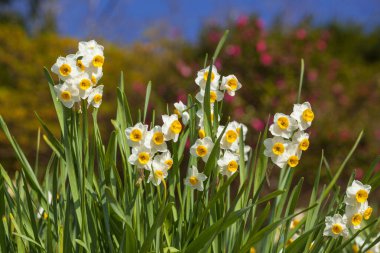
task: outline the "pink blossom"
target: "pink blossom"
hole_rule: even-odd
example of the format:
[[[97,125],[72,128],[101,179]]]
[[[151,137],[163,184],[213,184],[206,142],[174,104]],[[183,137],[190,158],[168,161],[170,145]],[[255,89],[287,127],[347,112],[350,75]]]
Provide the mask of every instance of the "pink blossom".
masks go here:
[[[312,70],[308,71],[307,76],[307,77],[310,82],[314,82],[318,77],[318,73],[317,70],[310,69]]]
[[[262,131],[264,129],[265,125],[263,121],[257,118],[253,118],[250,123],[251,127],[257,131]]]
[[[217,69],[221,69],[222,67],[222,61],[220,59],[216,59],[215,63],[214,61],[214,65],[215,65]]]
[[[221,36],[220,32],[216,31],[210,31],[208,34],[208,39],[211,43],[215,43],[219,42],[219,41],[221,37]]]
[[[300,40],[304,40],[305,39],[307,35],[307,31],[305,29],[301,28],[297,30],[296,33],[296,38]]]
[[[235,107],[234,114],[237,118],[242,118],[245,114],[244,108],[242,107],[237,107],[236,109]]]
[[[176,63],[176,67],[177,69],[183,77],[188,77],[190,76],[192,71],[190,67],[185,63],[183,61],[179,61]]]
[[[232,103],[234,99],[234,97],[229,95],[228,93],[225,93],[224,100],[226,103]]]
[[[326,41],[325,41],[322,39],[317,42],[317,46],[318,50],[323,51],[327,48],[327,44]]]
[[[267,49],[266,42],[263,40],[259,40],[256,44],[256,48],[257,52],[261,52],[260,53],[265,51]]]
[[[264,29],[264,23],[262,19],[258,18],[255,23],[257,29],[261,31],[262,30]]]
[[[340,130],[339,134],[340,138],[342,141],[346,141],[350,139],[351,135],[350,136],[350,131],[347,130],[347,129],[344,129]]]
[[[182,101],[185,105],[187,100],[187,95],[185,91],[181,89],[181,91],[180,89],[177,93],[177,101]]]
[[[262,55],[261,53],[260,60],[261,64],[265,66],[268,66],[272,64],[272,57],[271,55],[267,53],[263,53]]]
[[[226,47],[226,54],[233,57],[239,56],[241,52],[241,48],[237,45],[230,45]]]
[[[364,172],[363,169],[359,168],[357,168],[355,172],[356,172],[356,179],[358,180],[362,180],[363,176],[364,176]]]
[[[237,18],[236,22],[236,26],[241,28],[246,26],[247,25],[249,21],[249,17],[245,15],[241,15]]]
[[[142,83],[138,82],[134,83],[132,85],[133,92],[134,91],[139,94],[144,94],[145,92],[145,87]]]

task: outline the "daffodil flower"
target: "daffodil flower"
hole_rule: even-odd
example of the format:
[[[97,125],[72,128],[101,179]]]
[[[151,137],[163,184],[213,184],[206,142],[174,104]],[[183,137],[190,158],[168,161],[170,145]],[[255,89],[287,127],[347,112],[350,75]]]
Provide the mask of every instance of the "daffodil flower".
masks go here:
[[[174,103],[175,110],[174,113],[177,114],[178,118],[180,118],[181,119],[183,124],[186,125],[188,124],[190,117],[189,113],[185,110],[187,110],[187,106],[181,101]]]
[[[202,89],[204,90],[208,79],[209,71],[209,67],[207,67],[197,72],[197,78],[195,79],[195,83]],[[216,90],[218,89],[220,76],[217,71],[217,68],[214,66],[212,66],[211,78],[210,83],[210,89]]]
[[[79,68],[77,67],[76,60],[76,56],[73,54],[71,54],[65,57],[58,57],[55,64],[51,67],[51,71],[56,74],[58,75],[61,80],[66,80],[70,78],[76,77],[80,72]]]
[[[148,130],[148,126],[141,123],[137,123],[136,125],[132,127],[128,127],[125,131],[126,136],[128,145],[133,148],[133,147],[137,147],[143,144],[144,143],[146,134]]]
[[[224,96],[224,94],[220,91],[216,89],[210,89],[210,104],[215,104],[213,103],[218,102],[222,100]],[[201,89],[196,95],[195,97],[199,102],[203,104],[204,102],[205,90],[203,90]]]
[[[192,167],[188,176],[188,177],[185,178],[184,183],[184,184],[189,186],[193,189],[197,189],[198,191],[202,191],[204,190],[203,181],[204,181],[208,178],[207,177],[205,174],[201,173],[200,174],[195,166],[192,166]]]
[[[239,165],[239,156],[236,154],[228,150],[226,150],[223,155],[217,162],[217,163],[220,168],[220,172],[222,175],[226,175],[228,177],[232,176],[238,169]]]
[[[302,104],[295,104],[293,108],[293,111],[290,116],[298,122],[298,128],[302,131],[303,131],[310,127],[314,118],[314,113],[309,102],[305,102]]]
[[[173,164],[173,160],[171,156],[171,154],[169,150],[166,151],[154,157],[154,161],[158,161],[158,162],[166,165],[167,170],[170,170],[172,168]]]
[[[164,123],[162,127],[162,131],[163,131],[165,137],[165,141],[174,140],[172,141],[177,142],[178,140],[179,134],[181,133],[182,129],[182,125],[178,119],[178,115],[176,114],[174,114],[169,116],[167,115],[162,115],[162,119]]]
[[[167,150],[167,145],[165,141],[165,137],[161,127],[159,126],[155,126],[154,128],[147,132],[145,140],[145,146],[149,148],[154,153],[160,151],[158,152],[163,152]]]
[[[293,144],[299,145],[298,146],[298,148],[302,151],[306,151],[309,147],[310,144],[309,139],[309,134],[302,131],[298,131],[293,135],[292,140]]]
[[[214,144],[211,139],[210,137],[206,137],[202,139],[197,139],[190,149],[190,154],[194,156],[199,157],[205,162],[207,162],[208,159],[213,148]]]
[[[129,156],[128,161],[130,164],[138,166],[136,167],[138,168],[143,168],[147,170],[150,170],[150,166],[152,162],[153,155],[151,152],[151,150],[143,145],[139,146],[132,149],[132,154]]]
[[[158,186],[166,178],[168,174],[166,165],[164,163],[160,163],[158,160],[154,160],[152,164],[152,168],[150,171],[150,173],[147,182],[149,183],[150,181],[153,185]]]
[[[325,236],[330,236],[334,238],[336,238],[340,236],[347,237],[349,233],[346,225],[347,223],[347,217],[345,216],[342,217],[340,214],[335,214],[333,217],[329,216],[325,218],[325,228],[323,234]]]
[[[348,205],[354,206],[358,203],[364,203],[366,202],[371,189],[371,185],[363,185],[360,181],[356,180],[354,180],[351,186],[347,188],[346,193],[345,203]]]
[[[54,89],[58,98],[62,102],[64,106],[68,108],[72,108],[75,102],[79,102],[80,100],[79,94],[79,90],[74,86],[69,83],[65,82],[65,83],[57,85],[54,86]]]
[[[288,139],[290,138],[294,130],[296,130],[298,126],[297,121],[289,116],[282,113],[276,113],[274,116],[274,123],[270,126],[269,131],[275,136],[279,136]]]
[[[267,138],[263,143],[265,148],[264,153],[264,155],[273,159],[276,160],[280,157],[284,155],[290,142],[286,140],[281,137],[276,136],[273,138]]]
[[[97,108],[101,105],[103,96],[103,85],[99,85],[91,90],[90,94],[88,96],[88,105],[90,105],[90,103],[93,107]]]
[[[242,86],[240,82],[238,80],[235,75],[229,75],[227,76],[222,78],[222,80],[220,88],[222,90],[226,90],[229,95],[231,96],[235,96],[235,92],[241,88]]]

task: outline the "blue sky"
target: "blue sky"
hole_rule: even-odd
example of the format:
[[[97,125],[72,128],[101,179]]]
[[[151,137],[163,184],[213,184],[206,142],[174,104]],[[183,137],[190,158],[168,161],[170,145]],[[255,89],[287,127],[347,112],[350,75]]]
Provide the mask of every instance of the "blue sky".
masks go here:
[[[180,35],[189,41],[195,41],[200,30],[203,25],[211,22],[224,23],[229,19],[243,15],[255,13],[263,19],[265,25],[269,26],[278,15],[282,15],[285,25],[293,25],[307,15],[313,15],[316,24],[323,24],[335,20],[343,23],[352,21],[361,24],[368,29],[380,25],[380,0],[374,0],[263,0],[259,1],[239,0],[148,0],[64,0],[55,2],[54,7],[57,17],[58,29],[61,34],[81,38],[96,37],[100,36],[119,43],[140,41],[144,39],[146,31],[154,27],[165,27],[165,34],[169,36],[175,34]]]

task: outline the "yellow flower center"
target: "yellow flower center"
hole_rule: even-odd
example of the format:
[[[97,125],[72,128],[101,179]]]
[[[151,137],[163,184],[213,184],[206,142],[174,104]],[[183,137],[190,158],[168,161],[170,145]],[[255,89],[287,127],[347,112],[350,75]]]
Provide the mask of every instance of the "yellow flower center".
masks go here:
[[[207,70],[206,72],[205,70],[204,75],[203,77],[206,82],[208,77],[209,72]],[[215,77],[215,76],[214,72],[211,72],[211,81],[213,81]]]
[[[238,85],[238,82],[236,78],[230,78],[232,79],[228,80],[227,84],[228,88],[229,91],[233,91],[237,89]]]
[[[177,118],[181,118],[181,114],[179,110],[178,109],[174,109],[174,114],[175,114],[179,117]]]
[[[299,158],[297,156],[293,155],[294,156],[290,156],[288,160],[288,164],[291,168],[292,166],[292,168],[297,166],[299,162]]]
[[[101,102],[102,100],[102,95],[100,94],[96,94],[93,99],[93,101],[97,104]]]
[[[250,253],[256,253],[256,251],[254,247],[251,247],[250,249]]]
[[[145,165],[149,162],[150,158],[150,157],[149,153],[145,152],[140,152],[138,156],[139,163],[143,165]]]
[[[356,243],[352,245],[352,249],[354,253],[358,253],[359,251],[359,247]]]
[[[231,143],[235,142],[238,137],[237,133],[235,132],[237,131],[232,130],[228,130],[226,133],[226,138],[227,142],[231,144]]]
[[[371,217],[373,209],[371,208],[373,207],[368,207],[364,212],[363,216],[365,220],[367,220]]]
[[[97,81],[97,80],[95,76],[95,75],[92,74],[91,78],[91,82],[95,85]]]
[[[238,163],[234,160],[233,160],[229,162],[227,167],[228,171],[233,173],[233,172],[237,171],[238,167]]]
[[[312,110],[311,109],[307,109],[303,111],[302,116],[303,120],[305,120],[307,122],[312,122],[314,118],[314,114]]]
[[[181,124],[178,120],[174,120],[170,126],[170,129],[173,133],[178,134],[180,133],[182,129],[182,125]]]
[[[284,145],[282,144],[284,143],[278,143],[280,142],[276,143],[275,143],[272,148],[272,152],[276,155],[280,155],[284,153],[285,149]]]
[[[200,129],[198,132],[198,134],[199,138],[203,139],[206,135],[206,134],[204,129]]]
[[[362,218],[362,215],[359,213],[357,213],[353,215],[351,219],[352,224],[355,226],[357,226],[361,224],[363,216]]]
[[[289,125],[289,121],[287,117],[279,117],[277,121],[277,124],[280,128],[284,130],[287,129]]]
[[[364,189],[360,189],[356,194],[356,198],[357,202],[362,203],[363,203],[367,200],[368,196],[368,192],[365,190]]]
[[[156,178],[158,178],[162,179],[163,177],[163,173],[164,175],[163,171],[159,170],[156,170],[155,173]]]
[[[173,162],[173,160],[171,159],[169,159],[164,162],[167,166],[168,164],[168,170],[172,168]]]
[[[157,145],[159,145],[163,144],[164,140],[164,136],[162,132],[157,132],[153,134],[153,138],[152,138],[154,143]]]
[[[68,91],[62,91],[60,97],[61,95],[61,99],[64,101],[68,101],[71,100],[71,93]]]
[[[130,134],[130,139],[134,142],[139,142],[142,138],[142,134],[141,130],[137,129],[133,129]]]
[[[341,233],[342,233],[343,229],[343,227],[341,225],[337,223],[337,224],[332,225],[331,229],[332,233],[335,233],[333,234],[337,235]]]
[[[104,62],[104,57],[100,55],[96,55],[93,59],[93,61],[92,62],[94,67],[102,67]]]
[[[44,212],[43,215],[43,219],[45,219],[45,221],[48,217],[49,216],[47,212]]]
[[[63,76],[68,76],[71,72],[71,66],[65,63],[61,65],[59,69],[60,74]]]
[[[82,61],[78,59],[76,62],[76,66],[83,72],[85,70],[85,66],[83,65]]]
[[[91,87],[91,84],[89,79],[82,79],[79,85],[80,89],[85,90],[86,90]]]
[[[194,186],[195,185],[198,183],[198,178],[196,176],[192,176],[189,178],[189,182],[192,183],[190,184]]]
[[[196,153],[199,157],[203,157],[207,154],[208,150],[206,146],[203,145],[199,145],[196,149]]]
[[[306,151],[308,149],[309,145],[309,140],[305,138],[306,139],[304,139],[299,143],[299,147],[302,151]]]
[[[215,91],[210,91],[210,103],[215,103],[215,102],[217,99],[217,95]]]
[[[295,228],[300,222],[301,221],[297,219],[293,219],[295,220],[292,220],[291,224],[291,228]]]

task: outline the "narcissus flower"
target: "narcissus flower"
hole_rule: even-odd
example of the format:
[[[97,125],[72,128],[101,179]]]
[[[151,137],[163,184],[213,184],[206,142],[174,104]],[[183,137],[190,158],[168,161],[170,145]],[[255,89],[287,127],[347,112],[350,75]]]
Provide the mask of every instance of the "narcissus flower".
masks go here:
[[[150,174],[147,181],[148,183],[151,182],[156,186],[157,186],[168,176],[167,167],[164,163],[160,163],[158,160],[154,160],[152,164],[152,169],[150,170]]]
[[[167,150],[167,145],[165,141],[165,137],[161,127],[159,126],[155,126],[154,128],[147,132],[145,140],[145,146],[151,149],[154,153],[158,151],[161,152],[163,152]]]
[[[188,177],[185,178],[184,183],[184,184],[189,186],[193,189],[198,189],[196,190],[202,191],[204,190],[203,181],[204,181],[208,178],[207,177],[205,174],[201,173],[200,174],[195,166],[193,166],[190,169]]]
[[[298,148],[303,151],[306,151],[309,147],[310,144],[309,139],[309,134],[302,131],[298,131],[293,135],[292,139],[294,144],[298,145]]]
[[[88,73],[84,72],[85,73],[82,73],[76,77],[66,81],[69,83],[74,86],[79,90],[79,96],[83,99],[87,99],[92,90],[93,82],[92,84],[91,78]]]
[[[366,202],[371,189],[371,185],[363,185],[360,181],[356,180],[354,180],[351,186],[347,188],[345,202],[348,205],[354,206],[358,203],[364,203]]]
[[[148,129],[148,126],[141,123],[137,123],[136,125],[132,127],[128,127],[125,131],[126,136],[127,138],[127,142],[130,147],[137,147],[143,144],[145,139],[146,134]]]
[[[214,103],[222,100],[224,96],[224,95],[221,91],[212,89],[210,91],[210,104],[214,104]],[[206,91],[201,89],[195,96],[197,100],[201,103],[204,103],[205,92]]]
[[[58,75],[61,80],[66,80],[70,78],[72,78],[78,75],[80,70],[77,66],[76,61],[75,54],[71,54],[65,57],[58,57],[58,58],[55,64],[51,67],[51,71],[56,74]]]
[[[208,79],[209,71],[209,67],[207,67],[203,69],[199,71],[198,70],[197,77],[195,80],[196,84],[202,88],[200,89],[205,89],[206,83]],[[210,89],[216,90],[218,89],[220,76],[217,71],[216,67],[214,66],[212,66],[212,71],[210,75],[211,78],[210,83]]]
[[[150,170],[150,166],[152,162],[153,154],[152,154],[150,149],[142,145],[141,146],[133,148],[132,150],[132,154],[129,156],[128,161],[129,163],[137,166],[137,168],[143,168],[147,170]]]
[[[271,138],[267,138],[269,139],[264,140],[264,147],[265,145],[264,155],[271,158],[275,160],[277,160],[279,157],[284,155],[287,149],[287,147],[290,143],[286,140],[281,137],[275,136],[277,137]]]
[[[42,218],[47,219],[48,217],[48,211],[45,211],[43,207],[39,207],[37,214],[37,219],[41,219]],[[52,195],[50,191],[48,191],[48,205],[51,205],[52,201]]]
[[[173,164],[173,159],[172,159],[170,151],[166,150],[168,151],[166,151],[159,155],[156,155],[154,158],[154,160],[157,160],[158,162],[166,165],[167,170],[170,170],[172,168]]]
[[[229,124],[224,132],[222,137],[220,141],[220,148],[223,149],[228,149],[236,151],[238,148],[239,150],[239,134],[234,127]],[[219,126],[217,136],[219,137],[222,133],[225,127],[223,126]]]
[[[230,152],[232,151],[227,150],[224,154],[217,162],[217,163],[220,168],[220,172],[222,175],[226,175],[228,177],[232,176],[238,169],[239,165],[239,157],[237,154]]]
[[[80,100],[79,94],[79,90],[74,86],[65,82],[65,83],[57,85],[54,86],[54,91],[55,89],[56,94],[61,102],[63,103],[65,107],[70,108],[74,105],[75,102],[79,102]]]
[[[222,80],[220,88],[222,90],[226,90],[229,95],[231,96],[235,96],[235,92],[241,88],[242,86],[240,82],[238,80],[235,75],[229,75],[227,76],[222,78]]]
[[[164,123],[162,127],[162,130],[165,136],[165,141],[174,140],[172,141],[177,142],[180,132],[181,134],[182,129],[182,125],[178,119],[178,115],[174,114],[169,116],[167,115],[162,115],[162,119]]]
[[[97,108],[101,105],[103,96],[103,85],[100,85],[95,88],[93,88],[88,96],[88,105],[90,105],[90,103],[93,107]]]
[[[186,125],[187,125],[190,117],[188,112],[185,110],[187,110],[187,106],[181,101],[174,103],[175,111],[173,112],[179,116],[177,117],[181,119],[183,124]]]
[[[202,139],[197,139],[190,149],[190,151],[191,155],[202,158],[203,162],[207,162],[208,159],[211,152],[213,148],[214,144],[209,136],[206,137]]]
[[[329,216],[325,218],[325,221],[326,225],[323,234],[325,236],[331,236],[334,238],[336,238],[340,236],[347,237],[348,235],[348,230],[346,225],[347,223],[347,217],[345,216],[342,217],[340,214],[335,214],[333,217]]]
[[[309,102],[305,102],[302,104],[295,104],[293,108],[293,111],[290,116],[298,122],[298,127],[301,131],[305,130],[311,126],[312,122],[314,119],[314,113]]]
[[[297,129],[297,121],[289,116],[282,113],[276,113],[274,116],[274,123],[270,126],[269,131],[275,136],[279,136],[288,139],[290,138],[293,132],[293,131]]]
[[[286,150],[283,155],[281,155],[277,157],[272,156],[272,161],[278,166],[281,168],[286,168],[284,167],[289,166],[291,168],[293,168],[297,166],[298,165],[301,158],[301,156],[302,152],[299,150],[298,145],[293,144],[289,144],[286,149]]]
[[[79,45],[79,51],[82,56],[83,54],[83,56],[82,60],[81,60],[85,67],[92,68],[100,68],[103,66],[104,62],[104,52],[103,54],[104,49],[103,46],[99,45],[96,41],[92,40],[91,41],[85,42],[80,42]]]

